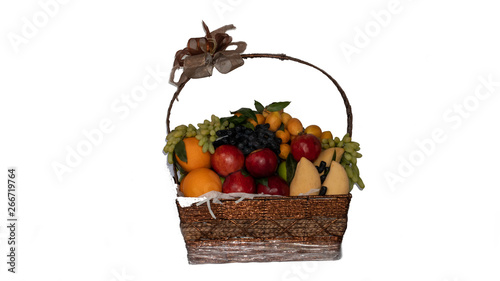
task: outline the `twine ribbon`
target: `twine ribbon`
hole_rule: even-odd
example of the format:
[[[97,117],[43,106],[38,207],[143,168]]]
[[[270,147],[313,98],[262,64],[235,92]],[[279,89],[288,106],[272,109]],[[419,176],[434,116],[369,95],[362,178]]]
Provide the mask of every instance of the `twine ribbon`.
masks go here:
[[[228,30],[235,29],[235,25],[226,25],[211,32],[205,23],[201,22],[206,33],[205,37],[191,38],[188,40],[187,47],[181,50],[177,51],[170,77],[170,82],[178,87],[192,78],[201,78],[211,76],[214,67],[221,73],[225,74],[241,66],[244,62],[241,55],[246,49],[246,42],[232,42],[232,37],[226,33]],[[182,69],[183,71],[178,81],[174,81],[176,70]],[[235,50],[227,50],[231,46],[235,46]]]

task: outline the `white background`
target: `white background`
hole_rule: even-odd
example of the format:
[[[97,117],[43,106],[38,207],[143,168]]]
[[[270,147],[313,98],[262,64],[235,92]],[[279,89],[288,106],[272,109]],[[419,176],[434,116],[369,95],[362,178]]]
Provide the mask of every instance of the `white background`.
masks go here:
[[[170,280],[179,272],[185,280],[351,280],[355,281],[396,280],[458,281],[499,280],[500,224],[498,165],[500,82],[499,6],[493,1],[320,1],[241,1],[232,0],[182,1],[61,1],[47,7],[48,1],[1,1],[0,16],[1,169],[6,180],[6,167],[15,166],[18,171],[18,274],[7,273],[6,189],[0,193],[0,280]],[[165,118],[168,104],[175,89],[166,79],[176,51],[183,48],[188,38],[203,36],[202,19],[213,29],[232,23],[238,28],[229,32],[235,41],[247,41],[247,52],[285,53],[321,66],[341,83],[350,99],[354,116],[354,139],[362,144],[360,167],[366,190],[354,190],[341,260],[326,262],[297,262],[188,266],[174,201],[175,192],[162,150],[166,133]],[[221,117],[242,106],[251,107],[255,98],[265,104],[275,101],[292,100],[288,111],[308,125],[315,123],[341,137],[345,131],[345,112],[338,94],[326,78],[314,70],[289,62],[253,60],[231,73],[193,81],[185,88],[172,112],[172,124],[198,123],[213,113]],[[135,92],[145,79],[153,86],[141,96]],[[154,69],[163,73],[154,80],[147,80]],[[89,148],[86,134],[93,134],[96,140]],[[95,133],[107,121],[105,132]],[[75,157],[76,148],[87,154]],[[491,80],[489,89],[480,81]]]

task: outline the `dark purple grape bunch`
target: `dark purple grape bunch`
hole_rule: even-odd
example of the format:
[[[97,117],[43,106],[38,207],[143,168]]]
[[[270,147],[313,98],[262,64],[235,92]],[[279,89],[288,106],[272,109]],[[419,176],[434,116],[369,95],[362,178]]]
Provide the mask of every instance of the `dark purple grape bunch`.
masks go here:
[[[237,125],[233,128],[217,131],[216,134],[218,138],[213,144],[215,148],[225,144],[233,145],[237,147],[246,155],[257,149],[268,148],[278,155],[280,154],[280,149],[281,139],[276,137],[274,133],[269,130],[270,124],[258,124],[254,130],[241,125]]]

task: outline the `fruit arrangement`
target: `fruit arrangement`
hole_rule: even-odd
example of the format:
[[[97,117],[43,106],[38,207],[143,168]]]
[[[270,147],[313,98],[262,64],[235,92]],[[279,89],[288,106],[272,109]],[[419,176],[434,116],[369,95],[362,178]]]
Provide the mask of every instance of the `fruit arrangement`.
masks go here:
[[[185,197],[197,197],[211,191],[227,193],[245,193],[289,196],[310,195],[332,195],[349,193],[355,184],[362,190],[364,186],[357,165],[357,159],[361,157],[359,143],[353,142],[348,133],[341,138],[334,137],[330,131],[323,131],[318,125],[303,126],[300,120],[283,111],[291,102],[275,102],[265,106],[255,100],[255,109],[245,108],[230,112],[232,116],[220,118],[214,115],[195,126],[191,124],[178,126],[167,135],[164,149],[169,163],[175,165],[181,176],[179,190]]]

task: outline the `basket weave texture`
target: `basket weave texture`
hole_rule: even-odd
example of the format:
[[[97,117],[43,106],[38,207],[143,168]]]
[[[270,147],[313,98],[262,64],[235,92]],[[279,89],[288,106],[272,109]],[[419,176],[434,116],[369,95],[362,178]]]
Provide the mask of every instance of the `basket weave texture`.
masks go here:
[[[346,195],[277,197],[257,197],[239,202],[235,199],[222,199],[220,204],[209,204],[216,219],[212,217],[206,203],[198,206],[194,204],[188,207],[182,207],[177,200],[177,204],[180,220],[180,228],[185,241],[188,254],[188,261],[192,264],[215,263],[247,262],[296,261],[331,260],[341,259],[341,243],[347,227],[347,216],[351,197],[351,193]],[[352,114],[350,105],[345,93],[336,80],[323,70],[307,62],[281,54],[241,54],[242,59],[257,58],[268,58],[293,61],[314,68],[326,76],[335,85],[343,100],[346,108],[347,120],[347,131],[352,137]],[[170,133],[170,117],[172,106],[189,79],[179,85],[171,100],[167,114],[167,132]],[[174,166],[174,181],[179,184],[178,176]]]
[[[198,206],[182,207],[177,203],[179,213],[181,231],[186,243],[189,262],[193,264],[208,263],[251,262],[316,260],[335,260],[341,257],[341,242],[347,227],[347,216],[351,195],[285,197],[258,197],[236,203],[236,200],[223,199],[221,204],[211,204],[210,206],[217,219],[213,219],[206,204]]]

